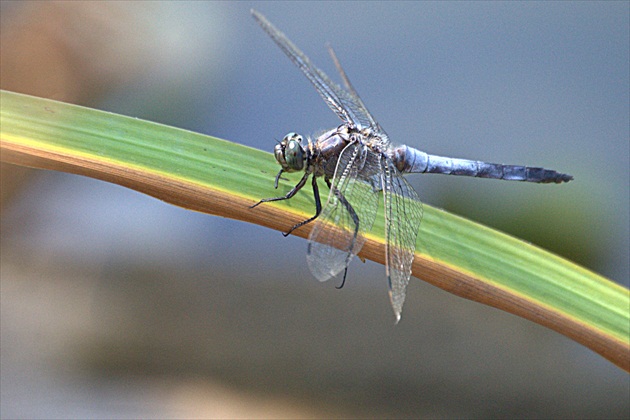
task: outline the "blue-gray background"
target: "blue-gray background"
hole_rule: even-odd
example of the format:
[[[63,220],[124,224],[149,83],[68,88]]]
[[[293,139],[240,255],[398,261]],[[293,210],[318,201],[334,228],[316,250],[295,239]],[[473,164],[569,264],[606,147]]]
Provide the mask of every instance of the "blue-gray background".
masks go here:
[[[306,80],[261,30],[248,13],[253,6],[271,20],[320,67],[337,80],[324,44],[330,41],[362,99],[395,142],[406,143],[431,153],[506,163],[543,166],[575,175],[575,182],[565,185],[525,184],[425,175],[408,177],[425,202],[518,235],[568,257],[627,286],[629,274],[629,10],[628,2],[451,3],[341,2],[136,3],[134,12],[152,53],[140,77],[109,91],[92,106],[193,130],[269,151],[288,130],[309,134],[339,124]],[[268,332],[286,326],[271,320],[262,328],[249,306],[272,304],[280,320],[293,317],[297,307],[319,320],[318,310],[330,316],[315,326],[298,323],[292,326],[316,342],[305,341],[306,347],[316,348],[317,357],[297,347],[291,353],[296,358],[319,359],[302,380],[325,390],[348,357],[357,370],[387,388],[369,395],[390,395],[378,415],[565,415],[552,401],[567,398],[577,410],[573,415],[623,416],[628,414],[628,377],[585,349],[547,330],[521,320],[450,296],[412,279],[401,326],[390,329],[393,318],[388,307],[383,267],[355,263],[347,287],[337,292],[330,284],[317,284],[304,265],[306,243],[297,237],[285,239],[276,231],[183,210],[114,185],[63,174],[39,178],[3,213],[3,243],[29,254],[105,268],[94,294],[110,296],[113,282],[124,289],[129,266],[170,264],[174,273],[198,270],[197,280],[192,284],[198,301],[191,304],[205,305],[211,298],[227,300],[224,306],[214,306],[212,317],[232,319],[223,327],[229,338],[221,338],[235,347],[268,346],[269,358],[230,349],[229,356],[199,362],[200,370],[227,383],[246,384],[258,392],[296,387],[292,381],[251,374],[261,364],[286,366],[282,333]],[[5,413],[18,413],[23,407],[19,374],[3,375],[2,406]],[[361,402],[342,407],[348,414],[365,403],[346,389],[369,381],[359,374],[329,391],[343,401]],[[564,359],[563,372],[548,373],[557,362],[538,352],[552,341],[563,350],[548,350]],[[204,283],[238,285],[221,298],[221,290],[194,289]],[[177,289],[191,283],[170,275],[161,287]],[[250,287],[280,294],[278,300],[257,299]],[[245,329],[243,321],[258,335],[249,342],[231,330]],[[216,319],[194,322],[213,338]],[[242,364],[246,372],[232,375],[219,361]],[[118,300],[95,297],[96,303],[121,311]],[[298,367],[308,362],[288,363],[286,377],[300,376]],[[373,339],[385,346],[371,356],[369,334],[379,334]],[[144,409],[102,411],[109,415],[136,415]],[[360,320],[375,304],[379,318]],[[377,297],[369,304],[351,296],[366,294]],[[116,357],[88,357],[97,366]],[[3,371],[12,361],[3,347]],[[306,386],[298,386],[301,398],[313,391]],[[92,310],[104,318],[111,317],[105,309]],[[154,305],[175,305],[167,297]],[[15,254],[3,252],[3,265]],[[406,368],[415,373],[400,379]],[[309,303],[310,293],[322,298]],[[593,392],[591,379],[602,391]],[[486,324],[492,331],[478,332]]]

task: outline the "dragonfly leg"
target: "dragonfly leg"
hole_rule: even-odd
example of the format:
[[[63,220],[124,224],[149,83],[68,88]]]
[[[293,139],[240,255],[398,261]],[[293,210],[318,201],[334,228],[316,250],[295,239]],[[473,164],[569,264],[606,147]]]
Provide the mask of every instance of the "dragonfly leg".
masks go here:
[[[292,188],[286,195],[278,197],[268,198],[262,199],[258,202],[249,208],[253,208],[263,203],[284,200],[292,198],[305,184],[310,174],[306,173],[305,174],[295,187]],[[276,176],[276,184],[279,177],[282,171]]]
[[[278,173],[275,178],[274,187],[276,190],[278,187],[279,179],[280,179],[282,174],[284,171],[282,168]]]
[[[294,230],[311,222],[317,218],[320,214],[322,209],[321,200],[317,183],[317,177],[313,176],[312,181],[312,186],[315,200],[316,208],[316,212],[314,216],[299,223],[295,225],[287,232],[282,234],[286,237],[291,234]]]
[[[339,286],[335,286],[336,289],[342,289],[345,283],[348,270],[348,266],[346,266],[344,270],[344,273],[342,281],[340,285]]]
[[[342,282],[339,286],[336,286],[337,289],[341,289],[345,283],[348,270],[348,265],[351,258],[353,254],[352,250],[354,249],[355,243],[358,236],[360,220],[354,209],[344,196],[339,190],[335,189],[335,194],[346,209],[350,215],[355,225],[353,237],[346,259],[344,274]]]

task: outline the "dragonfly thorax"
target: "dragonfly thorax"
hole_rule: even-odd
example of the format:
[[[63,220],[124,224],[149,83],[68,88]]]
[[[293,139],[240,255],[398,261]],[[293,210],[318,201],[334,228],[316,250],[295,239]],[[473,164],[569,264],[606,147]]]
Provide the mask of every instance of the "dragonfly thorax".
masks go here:
[[[307,153],[302,143],[303,137],[296,133],[292,132],[289,133],[275,146],[274,151],[275,158],[285,172],[294,172],[303,170],[304,168],[307,157]]]

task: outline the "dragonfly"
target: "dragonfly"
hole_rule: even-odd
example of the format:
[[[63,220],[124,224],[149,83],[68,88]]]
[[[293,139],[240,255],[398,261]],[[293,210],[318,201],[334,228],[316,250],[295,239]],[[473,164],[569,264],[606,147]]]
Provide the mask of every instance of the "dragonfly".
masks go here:
[[[341,87],[311,62],[309,58],[259,12],[252,10],[253,18],[309,80],[326,104],[341,119],[342,124],[320,134],[315,139],[292,132],[286,135],[274,148],[274,156],[281,168],[275,178],[276,189],[283,173],[305,172],[299,182],[283,196],[262,199],[251,207],[270,202],[291,199],[304,187],[310,176],[316,209],[314,216],[295,224],[284,235],[313,222],[308,241],[307,262],[311,272],[319,281],[326,281],[344,272],[342,286],[346,276],[349,263],[361,250],[374,223],[381,198],[384,204],[385,267],[389,288],[389,295],[397,324],[400,320],[407,287],[411,276],[416,242],[423,213],[422,204],[417,193],[404,177],[402,173],[432,173],[542,183],[565,183],[574,178],[570,175],[543,168],[500,164],[428,154],[409,146],[392,144],[386,133],[369,112],[348,78],[332,48],[327,48],[346,88]],[[317,180],[322,177],[329,189],[327,201],[322,205]]]

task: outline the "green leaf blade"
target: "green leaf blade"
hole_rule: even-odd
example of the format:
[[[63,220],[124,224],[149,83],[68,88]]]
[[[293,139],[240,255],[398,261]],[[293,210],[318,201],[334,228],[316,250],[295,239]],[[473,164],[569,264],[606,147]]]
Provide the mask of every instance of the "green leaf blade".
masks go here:
[[[314,213],[313,198],[308,194],[299,194],[290,200],[248,208],[261,198],[284,194],[298,181],[299,175],[289,173],[276,191],[272,180],[279,169],[270,154],[230,142],[162,125],[109,113],[3,91],[1,95],[0,132],[2,144],[2,160],[11,163],[76,173],[117,183],[183,207],[258,224],[283,231]],[[553,329],[587,346],[630,372],[630,294],[628,290],[590,271],[532,245],[462,218],[425,205],[424,217],[418,237],[413,272],[415,276],[457,295],[505,310]],[[383,215],[381,209],[361,256],[384,263]],[[306,237],[309,231],[308,227],[295,232],[296,236]]]

